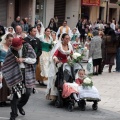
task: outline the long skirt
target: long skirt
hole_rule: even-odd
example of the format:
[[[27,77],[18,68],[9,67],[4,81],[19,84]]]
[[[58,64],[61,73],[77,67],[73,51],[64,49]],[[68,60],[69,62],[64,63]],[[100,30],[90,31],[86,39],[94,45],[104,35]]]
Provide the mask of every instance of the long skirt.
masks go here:
[[[0,90],[0,102],[4,102],[7,101],[7,96],[9,96],[10,92],[10,91],[6,84],[6,82],[3,78],[2,82],[2,86],[3,86]]]
[[[89,57],[89,50],[87,50],[84,52],[83,61],[88,61]]]
[[[115,55],[114,53],[109,54],[111,53],[107,54],[106,55],[104,59],[103,60],[104,65],[105,64],[114,65]]]
[[[48,77],[48,75],[49,69],[48,69],[50,62],[49,63],[50,57],[50,52],[48,52],[42,51],[42,55],[40,57],[40,61],[41,75],[43,77]]]
[[[120,72],[120,46],[117,50],[116,59],[116,71],[119,72]]]
[[[49,100],[56,100],[57,94],[57,88],[55,87],[55,83],[56,77],[48,77],[48,81],[46,93],[46,99]]]
[[[5,79],[4,81],[4,77],[2,80],[2,88],[0,90],[0,102],[4,102],[7,101],[7,97],[10,93],[9,87],[8,89]],[[0,71],[1,69],[1,63],[0,65]]]
[[[38,64],[36,66],[36,80],[38,81],[42,81],[40,82],[47,80],[47,78],[46,77],[42,77],[41,74],[41,73],[40,60],[39,60]]]

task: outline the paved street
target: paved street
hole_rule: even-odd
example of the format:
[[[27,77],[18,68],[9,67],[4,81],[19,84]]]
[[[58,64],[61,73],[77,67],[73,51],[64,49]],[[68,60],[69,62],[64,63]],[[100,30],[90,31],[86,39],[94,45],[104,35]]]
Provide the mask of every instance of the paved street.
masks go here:
[[[74,108],[73,112],[68,112],[67,109],[63,108],[55,108],[50,102],[45,99],[45,88],[40,88],[40,86],[38,85],[36,86],[38,91],[38,93],[32,95],[28,103],[25,107],[26,114],[25,116],[21,116],[19,113],[20,116],[15,120],[54,120],[78,120],[120,120],[120,73],[112,72],[111,74],[107,72],[108,67],[105,67],[104,72],[103,74],[98,76],[94,76],[93,79],[94,84],[97,88],[99,91],[101,96],[101,100],[99,103],[98,107],[99,107],[97,111],[93,111],[92,108],[92,103],[88,103],[87,101],[86,111],[80,111],[76,104],[75,108]],[[3,107],[5,108],[0,108],[0,120],[8,120],[9,116],[10,108],[8,107]]]

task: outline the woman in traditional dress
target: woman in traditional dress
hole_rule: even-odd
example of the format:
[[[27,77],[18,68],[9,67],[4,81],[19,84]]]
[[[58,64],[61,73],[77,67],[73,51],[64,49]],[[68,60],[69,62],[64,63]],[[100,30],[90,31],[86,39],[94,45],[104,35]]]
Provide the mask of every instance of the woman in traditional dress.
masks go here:
[[[42,37],[40,36],[44,34],[44,31],[41,29],[43,29],[41,24],[37,24],[36,27],[37,28],[37,32],[36,37],[38,38]]]
[[[50,35],[50,29],[48,28],[45,29],[45,33],[42,37],[41,35],[40,39],[42,47],[42,55],[40,57],[40,73],[39,73],[42,77],[40,81],[39,80],[40,84],[41,85],[45,85],[43,81],[47,80],[48,76],[48,72],[49,62],[50,56],[50,52],[52,48],[52,41],[53,41],[51,36]]]
[[[7,28],[6,33],[8,34],[9,33],[14,34],[15,32],[14,28],[10,26],[10,27]]]
[[[0,42],[0,54],[1,52],[0,57],[0,70],[1,72],[2,65],[4,61],[6,55],[9,48],[12,43],[13,35],[9,33],[10,34],[7,34],[5,38],[2,42],[1,44]],[[9,94],[10,93],[5,81],[4,78],[3,78],[1,82],[2,82],[3,86],[0,90],[0,107],[2,107],[6,105],[7,97]]]
[[[80,37],[80,34],[77,28],[74,28],[71,32],[71,43],[73,43],[77,40],[75,39]]]
[[[68,59],[70,56],[70,55],[73,51],[72,45],[71,45],[69,41],[70,41],[70,38],[68,34],[64,33],[62,36],[61,40],[62,38],[62,40],[58,42],[54,50],[52,50],[51,55],[52,56],[51,63],[49,67],[48,83],[47,86],[46,99],[51,100],[55,100],[57,95],[57,90],[55,86],[56,74],[57,70],[55,64],[58,63],[67,63]],[[65,80],[67,79],[65,78],[64,78]]]
[[[44,33],[45,29],[43,23],[39,20],[37,20],[37,22],[35,26],[36,27],[38,27],[36,26],[40,24],[41,26],[41,33]]]
[[[56,28],[57,30],[56,25],[56,24],[53,18],[51,18],[49,23],[48,28],[51,28],[49,29],[56,32]]]

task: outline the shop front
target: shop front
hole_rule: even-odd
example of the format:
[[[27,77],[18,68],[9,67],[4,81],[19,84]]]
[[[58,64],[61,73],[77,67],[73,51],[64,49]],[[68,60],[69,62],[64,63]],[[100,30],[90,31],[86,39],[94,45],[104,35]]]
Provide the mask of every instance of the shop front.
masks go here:
[[[81,18],[84,19],[84,18],[92,20],[91,21],[91,22],[95,22],[97,19],[98,17],[99,19],[99,12],[100,0],[81,0]]]

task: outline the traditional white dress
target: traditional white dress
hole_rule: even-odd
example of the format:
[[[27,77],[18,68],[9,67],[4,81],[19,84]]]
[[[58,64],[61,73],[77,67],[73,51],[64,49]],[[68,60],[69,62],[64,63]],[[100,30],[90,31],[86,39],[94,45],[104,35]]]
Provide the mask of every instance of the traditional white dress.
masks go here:
[[[96,87],[92,86],[91,88],[90,86],[88,87],[79,86],[78,91],[79,89],[79,95],[80,99],[84,99],[93,100],[100,100],[100,96],[98,91]]]
[[[86,42],[85,43],[84,48],[86,48],[86,50],[84,52],[83,60],[86,61],[88,61],[89,57],[89,47],[88,47],[90,43]]]
[[[56,47],[53,51],[55,52],[51,52],[51,56],[52,56],[50,60],[49,72],[48,77],[48,81],[46,93],[46,99],[53,100],[56,98],[57,94],[57,88],[55,86],[56,74],[58,70],[58,67],[57,69],[53,60],[55,57],[60,58],[62,63],[66,63],[67,61],[67,54],[68,56],[71,52],[72,50],[73,52],[72,45],[70,44],[68,44],[69,50],[68,51],[64,51],[62,48],[62,46],[60,42],[58,43],[57,43]],[[64,67],[63,68],[64,70]],[[68,68],[69,70],[69,67]]]
[[[40,37],[40,40],[42,44],[42,55],[40,56],[40,60],[41,74],[42,77],[46,77],[47,79],[48,75],[48,72],[49,68],[48,70],[49,66],[50,61],[49,63],[50,57],[50,52],[52,48],[51,49],[52,45],[52,38],[50,37],[49,41],[47,41],[45,35],[44,35]]]
[[[92,100],[99,100],[97,101],[101,100],[99,93],[96,87],[95,86],[89,87],[91,86],[87,86],[83,87],[81,83],[81,86],[78,87],[79,95],[79,99],[83,99]],[[78,79],[80,79],[78,74],[77,72],[76,77]]]

